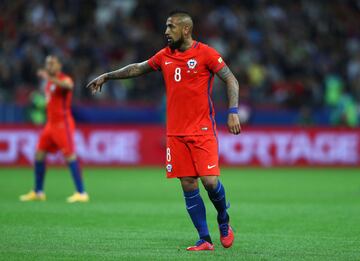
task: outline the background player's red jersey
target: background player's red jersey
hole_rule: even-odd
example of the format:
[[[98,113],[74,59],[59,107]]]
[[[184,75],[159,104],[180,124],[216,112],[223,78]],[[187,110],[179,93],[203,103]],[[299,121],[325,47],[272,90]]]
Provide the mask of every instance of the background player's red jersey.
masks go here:
[[[60,149],[65,156],[70,156],[75,153],[75,146],[73,138],[74,138],[75,124],[71,112],[71,107],[72,91],[59,87],[49,80],[45,86],[45,92],[47,103],[47,113],[48,121],[40,136],[37,149],[41,151],[51,152],[55,152]],[[60,80],[72,80],[70,77],[63,73],[59,73],[56,77]]]
[[[47,104],[47,119],[49,123],[55,123],[63,121],[66,119],[72,118],[71,109],[72,91],[60,87],[56,85],[52,82],[48,81],[45,86],[45,93]],[[68,79],[72,80],[69,76],[63,73],[59,73],[56,77],[60,80],[64,80]]]
[[[174,51],[167,47],[161,50],[147,61],[154,70],[161,70],[165,81],[167,96],[167,136],[173,136],[202,135],[213,135],[216,130],[215,121],[215,114],[211,97],[214,74],[224,67],[225,64],[218,52],[214,49],[200,42],[194,41],[192,47],[183,52],[176,50]]]

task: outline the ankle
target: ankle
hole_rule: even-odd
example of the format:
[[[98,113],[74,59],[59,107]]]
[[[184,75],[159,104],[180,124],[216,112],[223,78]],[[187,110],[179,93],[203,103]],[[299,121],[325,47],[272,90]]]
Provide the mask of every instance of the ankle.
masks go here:
[[[227,212],[226,211],[223,213],[219,213],[217,217],[217,220],[219,225],[224,224],[230,223],[229,222],[229,216]]]
[[[204,240],[211,244],[212,244],[212,241],[210,235],[205,235],[207,236],[201,236],[200,239]]]

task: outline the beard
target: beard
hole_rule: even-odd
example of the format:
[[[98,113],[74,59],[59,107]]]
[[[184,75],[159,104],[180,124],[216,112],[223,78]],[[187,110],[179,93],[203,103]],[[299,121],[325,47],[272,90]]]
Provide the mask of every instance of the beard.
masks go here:
[[[168,41],[168,46],[173,50],[179,49],[184,42],[184,39],[182,35],[177,41],[173,41],[171,38],[171,41]]]
[[[58,71],[56,70],[46,70],[46,71],[49,75],[53,77],[54,75],[55,77]]]

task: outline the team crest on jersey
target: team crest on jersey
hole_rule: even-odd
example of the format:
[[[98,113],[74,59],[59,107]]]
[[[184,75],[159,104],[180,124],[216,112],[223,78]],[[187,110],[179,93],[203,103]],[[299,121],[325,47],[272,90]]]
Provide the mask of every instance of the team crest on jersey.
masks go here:
[[[167,164],[166,168],[168,172],[172,172],[172,165],[171,164]]]
[[[50,88],[50,92],[54,92],[56,88],[56,85],[55,84],[51,84]]]
[[[194,59],[189,59],[191,60],[188,60],[187,64],[190,69],[194,69],[196,67],[197,63],[198,62]]]

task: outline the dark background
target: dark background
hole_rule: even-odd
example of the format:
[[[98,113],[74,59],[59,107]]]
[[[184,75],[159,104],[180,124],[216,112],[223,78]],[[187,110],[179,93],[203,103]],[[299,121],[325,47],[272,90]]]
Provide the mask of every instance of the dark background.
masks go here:
[[[113,70],[130,63],[146,60],[165,45],[163,36],[167,14],[174,9],[184,9],[192,14],[195,22],[194,38],[212,46],[219,51],[242,85],[240,94],[242,118],[250,124],[321,125],[336,125],[357,126],[360,91],[360,1],[266,1],[262,0],[224,1],[174,1],[126,0],[122,1],[80,0],[56,1],[17,0],[0,2],[0,122],[25,122],[34,121],[30,111],[39,107],[31,94],[42,85],[36,77],[36,70],[42,66],[45,56],[52,53],[59,55],[64,64],[64,70],[74,78],[76,83],[74,94],[74,114],[79,122],[159,122],[163,119],[164,97],[164,86],[161,74],[155,73],[135,79],[109,82],[102,94],[93,98],[84,87],[89,80],[105,71]],[[226,93],[221,82],[217,81],[213,95],[218,113],[218,121],[225,122]]]

